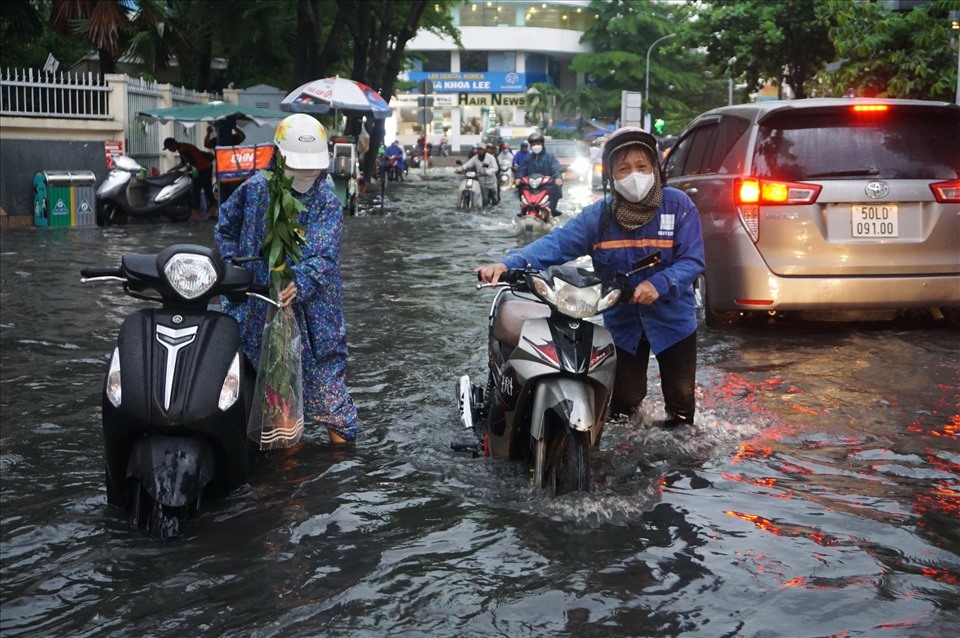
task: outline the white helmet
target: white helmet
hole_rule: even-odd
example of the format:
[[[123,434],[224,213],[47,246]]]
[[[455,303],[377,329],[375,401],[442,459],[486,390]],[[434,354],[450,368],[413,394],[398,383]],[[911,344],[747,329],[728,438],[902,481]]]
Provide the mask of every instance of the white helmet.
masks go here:
[[[289,168],[310,170],[327,169],[329,165],[329,156],[327,134],[320,122],[308,114],[299,113],[289,116],[280,122],[276,130],[274,141]]]

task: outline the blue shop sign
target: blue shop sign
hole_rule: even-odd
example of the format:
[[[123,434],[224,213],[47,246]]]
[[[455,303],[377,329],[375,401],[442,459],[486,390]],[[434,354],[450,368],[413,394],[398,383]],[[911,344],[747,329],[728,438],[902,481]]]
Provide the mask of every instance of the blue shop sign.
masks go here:
[[[422,80],[432,80],[435,93],[522,93],[526,91],[525,74],[514,72],[408,72],[409,81],[416,83]]]

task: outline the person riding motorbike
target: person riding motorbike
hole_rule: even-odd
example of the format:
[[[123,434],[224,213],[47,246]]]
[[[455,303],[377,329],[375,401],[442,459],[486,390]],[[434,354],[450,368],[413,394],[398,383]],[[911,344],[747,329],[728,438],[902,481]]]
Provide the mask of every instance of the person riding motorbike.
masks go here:
[[[455,171],[461,173],[472,169],[476,171],[481,192],[483,206],[493,205],[498,202],[497,193],[497,173],[498,167],[495,157],[489,153],[483,144],[478,143],[475,147],[476,154]]]
[[[550,203],[551,215],[555,217],[559,215],[557,211],[557,204],[562,195],[562,174],[560,165],[554,155],[544,149],[544,137],[541,133],[535,132],[528,137],[531,151],[530,157],[520,166],[515,174],[515,185],[519,188],[522,177],[535,174],[548,175],[554,179],[550,187]]]
[[[403,148],[399,141],[400,140],[395,140],[390,146],[386,148],[384,155],[387,157],[397,157],[397,168],[399,173],[402,174],[406,168],[405,161],[405,153]]]
[[[513,170],[515,177],[519,167],[525,163],[531,154],[529,150],[529,143],[527,140],[523,140],[520,146],[520,150],[514,154],[513,165]]]
[[[647,370],[650,351],[655,354],[660,370],[667,417],[662,426],[694,425],[697,322],[693,284],[704,268],[704,252],[699,213],[691,199],[680,190],[663,186],[655,137],[641,128],[625,127],[614,131],[602,152],[604,198],[588,206],[566,224],[525,247],[508,253],[500,262],[474,268],[484,282],[496,283],[507,270],[531,266],[540,270],[590,254],[597,275],[604,280],[615,280],[617,273],[629,271],[632,265],[659,250],[659,264],[631,277],[630,284],[635,286],[628,302],[603,312],[604,324],[613,335],[618,355],[611,413],[629,414],[638,408],[647,393]],[[606,186],[612,182],[613,192],[606,196]]]

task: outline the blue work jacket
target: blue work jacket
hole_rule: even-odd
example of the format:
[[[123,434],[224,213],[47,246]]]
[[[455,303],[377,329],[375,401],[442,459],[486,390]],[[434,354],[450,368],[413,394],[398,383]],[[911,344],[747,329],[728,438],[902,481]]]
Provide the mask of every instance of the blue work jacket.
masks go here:
[[[611,332],[617,347],[635,354],[642,336],[648,340],[655,355],[694,333],[697,325],[693,283],[704,268],[704,253],[700,219],[696,206],[685,193],[670,187],[664,189],[664,201],[650,222],[631,231],[624,231],[612,217],[612,195],[586,207],[566,224],[523,248],[511,251],[500,261],[509,268],[521,268],[528,265],[540,270],[587,255],[591,255],[595,271],[603,280],[613,280],[618,272],[626,273],[632,269],[634,263],[659,250],[661,258],[659,264],[630,277],[633,287],[645,280],[651,281],[660,297],[651,305],[621,304],[603,312],[604,324]]]
[[[521,164],[516,174],[515,178],[521,178],[525,176],[537,174],[545,175],[549,175],[556,179],[561,178],[561,168],[555,156],[545,150],[538,154],[531,153],[523,164]]]

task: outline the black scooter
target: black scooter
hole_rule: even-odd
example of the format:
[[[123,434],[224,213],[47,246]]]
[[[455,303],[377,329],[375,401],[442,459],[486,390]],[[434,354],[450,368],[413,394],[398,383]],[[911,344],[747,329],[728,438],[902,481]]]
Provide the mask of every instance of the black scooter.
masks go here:
[[[177,222],[189,220],[192,212],[191,203],[193,184],[190,172],[186,170],[169,173],[156,177],[146,177],[146,170],[134,160],[126,156],[115,157],[113,169],[97,190],[97,201],[96,222],[100,227],[126,222],[130,216],[140,217],[163,216]]]
[[[108,369],[101,398],[108,503],[127,509],[136,525],[162,538],[176,535],[185,519],[198,512],[204,497],[226,494],[247,482],[256,450],[246,433],[256,374],[242,352],[239,327],[234,318],[207,306],[221,295],[238,303],[252,296],[274,303],[254,289],[252,271],[224,262],[213,250],[198,245],[171,245],[157,254],[124,255],[119,268],[83,268],[81,283],[121,282],[126,295],[162,303],[162,307],[134,311],[123,321]]]

